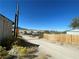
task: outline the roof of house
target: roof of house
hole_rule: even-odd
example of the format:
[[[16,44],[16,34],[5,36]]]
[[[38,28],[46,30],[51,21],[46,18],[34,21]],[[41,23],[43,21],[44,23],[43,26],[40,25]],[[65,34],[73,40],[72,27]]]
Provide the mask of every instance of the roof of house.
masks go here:
[[[0,16],[5,17],[3,18],[7,18],[5,19],[9,21],[13,24],[14,24],[14,22],[5,16],[0,13]]]

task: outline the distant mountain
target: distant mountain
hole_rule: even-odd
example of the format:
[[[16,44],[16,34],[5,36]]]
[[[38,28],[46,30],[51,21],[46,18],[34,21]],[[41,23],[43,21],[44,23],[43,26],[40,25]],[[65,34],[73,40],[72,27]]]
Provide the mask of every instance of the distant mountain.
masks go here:
[[[21,30],[28,30],[28,29],[20,27],[17,27]]]

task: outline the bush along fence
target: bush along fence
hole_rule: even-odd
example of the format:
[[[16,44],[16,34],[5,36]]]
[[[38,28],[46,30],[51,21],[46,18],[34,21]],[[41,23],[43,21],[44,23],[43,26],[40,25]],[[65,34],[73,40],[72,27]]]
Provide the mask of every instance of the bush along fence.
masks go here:
[[[65,34],[44,34],[43,38],[49,40],[53,42],[58,42],[71,44],[75,44],[79,45],[79,35],[75,35]]]

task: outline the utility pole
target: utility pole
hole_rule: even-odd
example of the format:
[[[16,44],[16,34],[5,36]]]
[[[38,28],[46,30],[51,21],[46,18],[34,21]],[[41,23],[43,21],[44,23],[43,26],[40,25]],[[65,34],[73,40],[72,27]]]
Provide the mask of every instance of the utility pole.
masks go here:
[[[17,6],[15,16],[15,21],[14,30],[14,34],[15,38],[17,38],[19,30],[18,31],[18,27],[19,15],[19,4],[17,2]]]

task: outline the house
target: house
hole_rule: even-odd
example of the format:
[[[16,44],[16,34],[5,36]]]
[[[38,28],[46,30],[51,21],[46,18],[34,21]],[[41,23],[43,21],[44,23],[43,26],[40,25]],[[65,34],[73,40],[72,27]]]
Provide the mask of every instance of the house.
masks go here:
[[[79,35],[79,29],[72,29],[74,30],[69,30],[65,33],[75,35]]]
[[[14,27],[12,27],[14,23],[14,22],[10,20],[6,17],[4,15],[0,14],[0,40],[4,38],[11,37],[12,35],[12,28]]]

